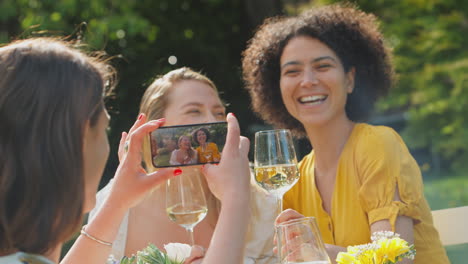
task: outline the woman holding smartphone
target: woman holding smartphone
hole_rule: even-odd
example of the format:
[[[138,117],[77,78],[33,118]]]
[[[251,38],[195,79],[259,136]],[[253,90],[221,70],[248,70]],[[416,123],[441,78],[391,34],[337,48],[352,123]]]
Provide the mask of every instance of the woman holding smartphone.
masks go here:
[[[141,101],[140,112],[146,114],[149,120],[165,118],[165,126],[169,126],[217,122],[226,120],[225,107],[218,95],[217,89],[213,82],[205,76],[188,68],[184,67],[169,72],[153,81],[144,94]],[[128,211],[120,228],[118,237],[113,246],[112,254],[118,258],[124,255],[130,256],[145,247],[151,242],[161,249],[166,243],[175,242],[190,244],[190,240],[185,229],[170,220],[166,212],[166,187],[158,186],[140,203]],[[272,244],[275,201],[263,194],[253,184],[250,191],[255,194],[251,205],[253,213],[245,251],[246,263],[254,259],[259,263],[274,263],[274,256],[271,250]],[[220,201],[212,192],[208,190],[207,183],[203,183],[207,200],[208,212],[205,218],[194,229],[195,244],[208,248],[213,245],[213,240],[214,231],[219,221],[221,205]],[[148,171],[155,171],[151,161],[151,151],[149,138],[144,143],[143,154],[145,166]],[[113,183],[111,181],[105,188],[98,193],[98,204],[105,200]],[[124,152],[120,151],[119,155],[122,157]],[[94,218],[94,211],[89,218]],[[263,205],[263,211],[258,207]],[[271,211],[267,209],[270,205]]]
[[[110,66],[101,60],[90,57],[59,40],[48,38],[40,38],[14,42],[0,48],[0,122],[2,126],[0,133],[0,264],[45,264],[58,263],[62,244],[81,227],[82,216],[95,206],[95,194],[110,151],[106,134],[109,118],[104,106],[103,95],[106,85],[112,84],[113,76]],[[169,168],[149,173],[141,167],[141,151],[143,140],[148,134],[164,124],[164,118],[147,122],[146,115],[142,113],[128,133],[123,133],[120,149],[127,143],[128,151],[123,154],[108,196],[92,221],[82,228],[80,235],[61,263],[80,263],[101,264],[106,262],[121,222],[127,210],[139,203],[153,187],[181,173],[179,169]],[[211,190],[227,207],[221,210],[212,246],[205,255],[204,263],[239,263],[247,225],[249,193],[248,140],[241,137],[237,121],[233,115],[228,115],[228,134],[225,151],[225,157],[218,166],[207,166],[204,171]],[[241,200],[236,196],[239,192],[243,193]]]

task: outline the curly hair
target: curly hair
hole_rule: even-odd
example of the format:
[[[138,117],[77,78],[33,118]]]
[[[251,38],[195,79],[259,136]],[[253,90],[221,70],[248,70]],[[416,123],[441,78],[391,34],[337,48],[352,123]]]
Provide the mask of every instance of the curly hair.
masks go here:
[[[206,141],[208,142],[208,141],[211,137],[211,135],[208,129],[203,127],[198,129],[196,129],[193,133],[192,131],[192,136],[193,140],[196,144],[200,145],[200,144],[197,138],[198,135],[197,135],[199,131],[203,131],[205,133],[206,137]]]
[[[303,36],[308,36],[319,40],[335,52],[343,65],[345,72],[353,68],[356,70],[354,91],[348,95],[345,110],[349,119],[356,122],[366,121],[370,115],[376,100],[387,93],[394,81],[394,73],[391,61],[391,53],[384,43],[383,37],[378,28],[377,18],[373,15],[365,13],[350,5],[343,5],[335,4],[312,9],[294,17],[277,17],[267,19],[249,42],[247,48],[243,53],[243,59],[242,63],[245,85],[251,96],[253,109],[261,118],[277,127],[289,128],[297,137],[305,136],[305,129],[299,121],[289,114],[282,100],[280,88],[280,58],[284,48],[292,38]]]

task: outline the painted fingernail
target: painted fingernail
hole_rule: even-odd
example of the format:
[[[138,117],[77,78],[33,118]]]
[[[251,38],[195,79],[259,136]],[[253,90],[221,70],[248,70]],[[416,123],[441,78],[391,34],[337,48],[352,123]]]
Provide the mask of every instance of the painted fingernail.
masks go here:
[[[235,117],[236,117],[234,113],[231,112],[231,115]]]
[[[165,118],[161,118],[156,121],[160,122],[164,122],[167,120]]]
[[[138,121],[139,119],[140,121],[143,116],[143,113],[140,113],[138,117]]]
[[[176,168],[173,172],[174,175],[176,176],[181,174],[182,172],[183,171],[179,168]]]

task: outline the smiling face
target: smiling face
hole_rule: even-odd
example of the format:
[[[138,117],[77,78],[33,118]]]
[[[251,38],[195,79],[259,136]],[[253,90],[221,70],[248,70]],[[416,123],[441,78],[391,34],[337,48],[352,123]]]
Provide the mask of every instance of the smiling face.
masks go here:
[[[191,147],[191,145],[190,138],[186,136],[182,136],[179,140],[179,148],[185,150],[190,149]]]
[[[168,96],[168,105],[164,112],[164,116],[166,119],[165,126],[191,124],[225,121],[225,109],[216,91],[210,86],[202,81],[194,80],[183,80],[175,83]]]
[[[199,144],[203,144],[206,143],[207,138],[206,134],[203,130],[199,130],[197,133],[197,140]]]
[[[322,125],[328,122],[341,119],[348,120],[345,110],[345,106],[348,93],[352,92],[354,85],[354,68],[346,74],[340,60],[333,50],[320,41],[314,38],[305,36],[300,36],[291,39],[284,49],[280,59],[280,87],[283,101],[289,113],[303,124],[305,127],[312,126]]]

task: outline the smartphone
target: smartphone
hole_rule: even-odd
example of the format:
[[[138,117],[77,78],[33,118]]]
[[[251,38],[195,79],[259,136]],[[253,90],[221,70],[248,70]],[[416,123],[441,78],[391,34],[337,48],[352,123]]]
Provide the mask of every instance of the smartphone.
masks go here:
[[[158,168],[167,167],[190,166],[209,163],[219,163],[226,139],[227,131],[227,122],[217,122],[215,123],[209,123],[185,125],[171,126],[161,127],[150,133],[151,153],[151,159],[154,167]]]

